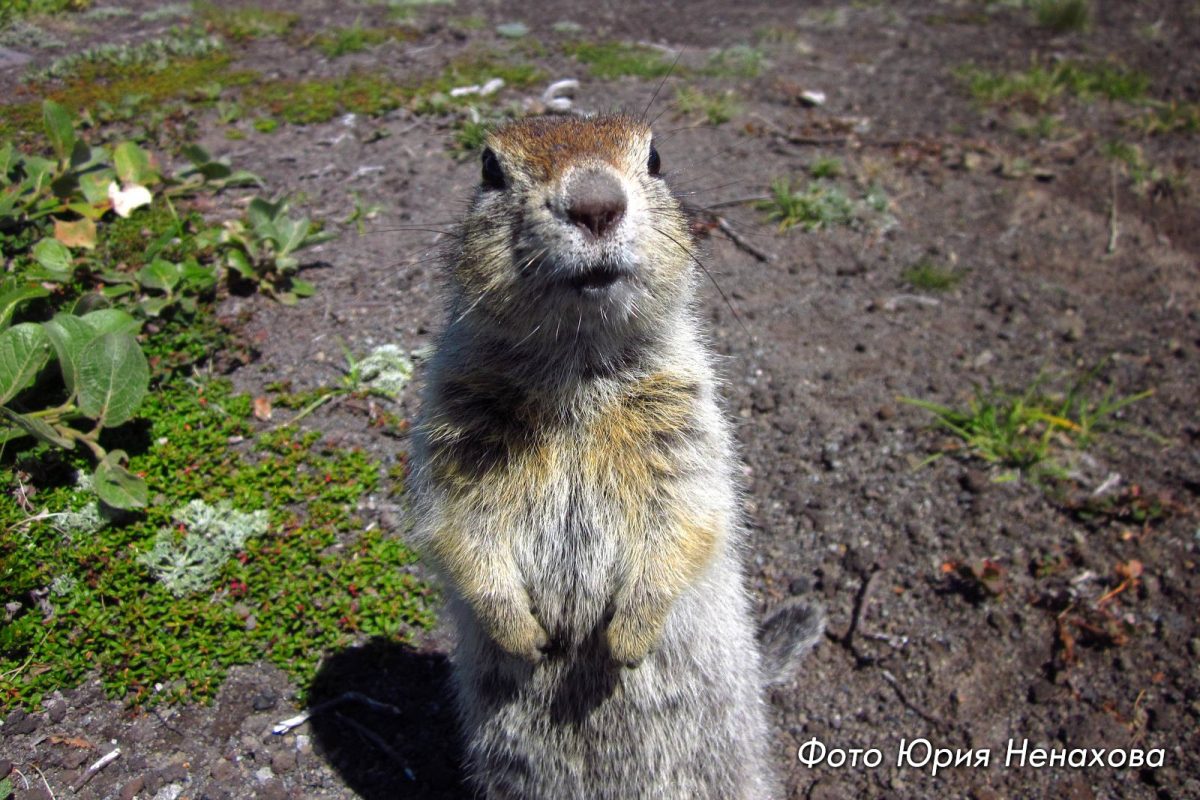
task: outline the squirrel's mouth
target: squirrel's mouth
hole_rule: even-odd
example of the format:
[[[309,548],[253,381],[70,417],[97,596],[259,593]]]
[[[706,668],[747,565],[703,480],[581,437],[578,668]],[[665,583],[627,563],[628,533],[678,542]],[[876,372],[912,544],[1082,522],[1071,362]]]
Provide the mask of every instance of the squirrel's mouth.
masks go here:
[[[596,293],[605,291],[622,279],[629,277],[629,272],[617,266],[609,264],[599,264],[580,271],[570,276],[566,281],[567,285],[579,292]]]

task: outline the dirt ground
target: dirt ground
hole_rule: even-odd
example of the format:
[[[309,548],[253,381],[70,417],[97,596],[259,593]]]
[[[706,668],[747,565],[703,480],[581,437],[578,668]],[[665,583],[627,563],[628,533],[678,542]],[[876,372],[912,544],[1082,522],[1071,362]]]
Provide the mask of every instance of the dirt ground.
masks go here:
[[[494,26],[520,20],[546,49],[536,60],[550,78],[580,78],[575,107],[585,111],[651,108],[667,177],[689,206],[719,212],[749,249],[705,225],[704,261],[729,300],[707,286],[702,300],[743,454],[752,543],[746,572],[763,610],[795,594],[815,596],[828,608],[829,632],[794,681],[773,691],[776,761],[790,798],[911,797],[1200,798],[1200,419],[1200,207],[1197,136],[1183,133],[1140,139],[1147,160],[1180,179],[1138,187],[1103,154],[1106,140],[1135,137],[1119,121],[1126,111],[1104,100],[1063,102],[1061,136],[1031,139],[1016,132],[1006,111],[977,107],[952,70],[967,62],[998,70],[1026,69],[1034,58],[1118,59],[1148,74],[1153,98],[1200,101],[1200,7],[1194,2],[1096,0],[1088,31],[1055,36],[1011,4],[978,2],[784,3],[546,1],[512,4],[460,0],[421,9],[421,37],[334,61],[285,41],[264,39],[240,47],[237,62],[271,77],[327,75],[361,68],[387,74],[431,73],[473,45],[508,46]],[[297,713],[294,687],[273,667],[237,668],[213,705],[129,711],[91,686],[65,691],[39,715],[10,717],[0,733],[0,759],[39,765],[15,797],[144,798],[451,798],[464,796],[446,687],[448,640],[438,633],[413,649],[378,641],[329,656],[311,692],[317,714],[284,736],[270,726]],[[308,272],[318,294],[290,309],[258,297],[230,298],[225,307],[262,355],[232,376],[239,389],[260,395],[271,381],[290,380],[298,390],[336,381],[343,345],[358,354],[389,341],[414,351],[428,344],[439,322],[436,231],[454,222],[478,178],[478,160],[450,157],[451,120],[398,110],[376,119],[347,118],[229,141],[209,112],[199,131],[205,146],[294,194],[311,215],[336,222],[353,210],[351,192],[382,209],[359,236],[351,225],[315,255],[328,266]],[[976,384],[1021,387],[1100,366],[1100,382],[1122,396],[1152,388],[1078,464],[1066,487],[1051,493],[1027,480],[997,481],[1002,471],[954,455],[923,463],[946,439],[905,396],[964,406]],[[781,233],[742,198],[763,195],[777,175],[801,175],[820,156],[842,159],[848,185],[878,183],[888,196],[887,223]],[[595,80],[556,46],[555,22],[576,21],[587,38],[651,42],[682,53],[680,64],[702,64],[716,48],[766,41],[767,67],[756,77],[690,75],[666,80]],[[394,463],[405,443],[373,433],[354,409],[333,404],[305,422]],[[741,106],[731,121],[715,127],[676,113],[670,101],[683,82],[710,91],[734,90]],[[309,1],[291,4],[308,32],[381,13],[380,7]],[[1085,519],[1078,504],[1106,483],[1118,509],[1152,497],[1167,511],[1145,524],[1113,514]],[[879,766],[801,764],[796,751],[814,738],[828,748],[878,748]],[[915,291],[900,276],[922,258],[965,271],[962,282],[942,294]],[[73,795],[70,788],[97,753],[70,745],[75,736],[120,746],[122,755]],[[1085,766],[1005,764],[1006,751],[1088,749]],[[898,765],[902,744],[916,739],[973,757],[935,772],[919,746]],[[1161,750],[1161,766],[1092,765],[1092,748],[1110,756]],[[89,35],[134,38],[152,33],[118,20],[97,22]],[[488,20],[472,32],[451,23],[469,14]],[[820,107],[800,102],[806,89],[826,93]],[[1143,572],[1127,583],[1120,571],[1136,560]],[[537,98],[541,86],[506,98]],[[416,410],[412,386],[402,413]],[[0,71],[0,87],[20,74]]]

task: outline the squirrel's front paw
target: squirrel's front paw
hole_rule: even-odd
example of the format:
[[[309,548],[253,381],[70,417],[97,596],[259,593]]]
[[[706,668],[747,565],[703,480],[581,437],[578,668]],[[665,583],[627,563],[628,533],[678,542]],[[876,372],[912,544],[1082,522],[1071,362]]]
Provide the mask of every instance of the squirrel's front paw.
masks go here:
[[[491,632],[492,637],[500,648],[513,655],[535,664],[543,659],[550,643],[549,636],[531,612],[527,611],[523,613],[515,613],[498,624]]]
[[[658,643],[661,633],[664,619],[642,615],[618,612],[613,616],[606,633],[608,647],[613,660],[622,665],[631,668],[638,667]]]

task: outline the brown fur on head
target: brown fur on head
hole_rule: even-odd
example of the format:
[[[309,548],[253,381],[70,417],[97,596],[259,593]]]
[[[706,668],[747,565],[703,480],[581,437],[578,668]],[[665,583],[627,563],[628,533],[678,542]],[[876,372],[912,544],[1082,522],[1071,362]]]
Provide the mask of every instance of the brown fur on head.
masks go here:
[[[693,280],[692,240],[675,198],[658,172],[659,161],[649,126],[636,118],[620,115],[591,118],[544,116],[516,121],[488,135],[483,156],[483,179],[460,230],[450,259],[453,317],[503,341],[527,343],[547,351],[560,352],[573,341],[584,348],[619,348],[630,336],[644,337],[662,329],[689,305]]]

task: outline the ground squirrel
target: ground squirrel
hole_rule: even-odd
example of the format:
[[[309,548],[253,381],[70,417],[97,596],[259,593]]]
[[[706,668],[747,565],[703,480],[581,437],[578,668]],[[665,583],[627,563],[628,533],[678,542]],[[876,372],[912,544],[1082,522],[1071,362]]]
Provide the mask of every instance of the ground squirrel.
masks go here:
[[[821,619],[806,606],[787,607],[757,637],[739,560],[743,532],[729,424],[717,406],[711,360],[693,309],[697,262],[688,225],[660,172],[660,159],[646,122],[619,115],[598,117],[535,117],[511,123],[487,137],[480,186],[448,252],[448,320],[428,367],[423,407],[414,438],[415,540],[445,580],[459,637],[454,672],[469,780],[485,797],[561,800],[568,798],[769,798],[779,794],[769,764],[787,759],[785,752],[769,753],[764,693],[769,661],[785,662],[815,641]]]

